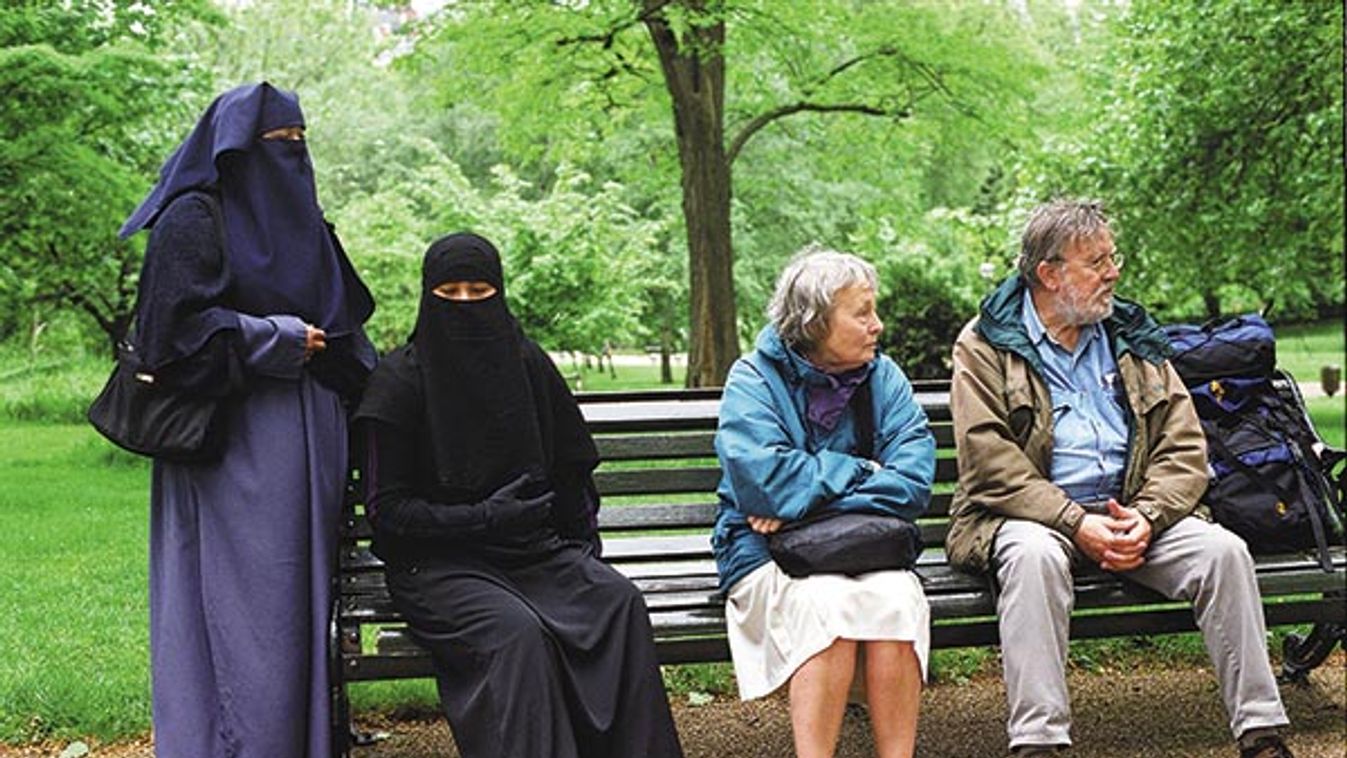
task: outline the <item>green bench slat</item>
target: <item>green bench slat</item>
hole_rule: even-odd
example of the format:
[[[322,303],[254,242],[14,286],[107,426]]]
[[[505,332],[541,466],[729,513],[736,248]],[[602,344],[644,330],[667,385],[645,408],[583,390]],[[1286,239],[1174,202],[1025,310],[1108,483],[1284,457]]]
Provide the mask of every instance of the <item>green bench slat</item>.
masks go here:
[[[645,399],[632,401],[607,399],[593,399],[580,404],[581,411],[592,433],[597,435],[622,432],[715,430],[718,419],[719,399],[713,399]],[[939,391],[917,391],[914,396],[932,422],[948,422],[951,418],[948,407],[948,389]]]
[[[699,466],[694,467],[671,469],[641,469],[610,471],[600,470],[595,472],[594,479],[601,495],[649,495],[683,493],[710,493],[715,491],[721,476],[719,466]]]
[[[714,432],[694,432],[696,433],[614,436],[599,436],[594,439],[602,461],[661,460],[687,458],[715,458],[714,442]]]
[[[606,505],[600,508],[598,516],[600,530],[604,531],[641,530],[696,527],[704,529],[708,535],[717,513],[717,505],[713,502],[700,503],[658,504],[632,504]]]
[[[615,533],[654,531],[688,528],[704,529],[708,535],[715,520],[717,505],[712,502],[686,503],[609,503],[600,508],[598,517],[600,528],[608,539]],[[922,518],[924,530],[929,527],[927,521],[942,518],[948,511],[952,495],[948,493],[936,493],[932,498],[927,512]],[[347,526],[348,539],[367,541],[372,535],[372,531],[364,515],[354,515]],[[943,544],[945,531],[923,531],[924,538],[928,545]]]
[[[985,579],[954,570],[942,561],[918,568],[935,620],[995,614]],[[1333,573],[1310,568],[1303,562],[1293,563],[1293,556],[1272,556],[1258,564],[1257,575],[1260,592],[1264,599],[1341,590],[1347,582],[1347,557],[1338,549],[1337,564]],[[683,573],[671,577],[635,578],[634,582],[644,595],[650,608],[697,607],[719,608],[721,601],[717,592],[717,578],[713,572],[698,575]],[[1100,572],[1089,572],[1076,578],[1076,608],[1080,610],[1171,603],[1151,590]],[[377,623],[396,620],[397,616],[381,580],[370,576],[369,597],[348,596],[342,607],[342,619],[364,623]]]
[[[720,466],[692,466],[684,468],[630,469],[626,470],[599,470],[594,473],[595,483],[602,495],[652,495],[682,493],[709,493],[715,491],[721,478]],[[936,460],[936,482],[954,482],[957,478],[957,461],[952,458],[941,458]]]
[[[595,436],[595,440],[601,459],[607,462],[617,462],[637,460],[660,460],[715,457],[714,431],[648,434],[606,435]],[[949,449],[953,447],[953,428],[951,422],[932,423],[931,427],[938,449]]]
[[[659,656],[662,663],[677,663],[726,660],[728,649],[722,636],[723,624],[719,617],[707,611],[691,610],[651,611],[652,623],[656,624]],[[1077,639],[1120,636],[1137,636],[1195,630],[1192,611],[1188,607],[1139,609],[1129,607],[1117,613],[1073,616],[1070,637]],[[354,681],[373,679],[424,677],[432,674],[428,657],[400,629],[381,631],[377,645],[379,652],[373,655],[342,656],[347,679]],[[963,623],[946,623],[939,618],[932,628],[932,646],[939,648],[999,644],[999,634],[995,620],[981,613],[982,618],[959,617]],[[1312,601],[1264,604],[1264,612],[1268,625],[1322,622],[1344,623],[1343,607]]]

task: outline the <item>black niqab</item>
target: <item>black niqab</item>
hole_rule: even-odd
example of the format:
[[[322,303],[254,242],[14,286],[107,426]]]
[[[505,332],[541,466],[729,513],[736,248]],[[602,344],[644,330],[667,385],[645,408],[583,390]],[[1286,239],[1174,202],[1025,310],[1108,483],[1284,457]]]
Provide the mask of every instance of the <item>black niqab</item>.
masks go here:
[[[455,233],[434,242],[427,251],[423,264],[421,301],[409,352],[392,354],[383,369],[397,375],[399,383],[372,383],[356,416],[383,420],[402,428],[420,428],[433,453],[435,496],[441,502],[476,502],[525,472],[533,475],[544,490],[557,466],[576,467],[588,473],[599,459],[580,412],[559,374],[541,349],[525,336],[507,307],[500,255],[489,241],[472,233]],[[477,301],[453,301],[434,295],[433,288],[448,281],[487,282],[497,290],[491,297]],[[408,397],[407,386],[420,388],[420,398]]]

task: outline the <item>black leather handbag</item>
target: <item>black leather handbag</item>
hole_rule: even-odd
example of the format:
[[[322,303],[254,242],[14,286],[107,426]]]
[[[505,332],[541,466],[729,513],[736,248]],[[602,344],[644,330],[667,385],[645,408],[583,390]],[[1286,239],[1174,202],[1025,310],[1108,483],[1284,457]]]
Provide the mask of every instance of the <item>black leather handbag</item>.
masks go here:
[[[875,571],[913,568],[923,548],[919,526],[895,516],[867,513],[825,512],[788,523],[767,537],[769,553],[784,572],[794,578],[827,573],[854,576]],[[874,453],[874,414],[869,381],[859,386],[849,402],[855,415],[859,457],[870,459]]]
[[[154,374],[140,370],[134,351],[128,343],[119,347],[117,363],[107,382],[88,410],[87,419],[103,436],[120,447],[134,453],[176,462],[206,462],[220,458],[224,447],[225,426],[220,398],[164,386]]]
[[[790,523],[768,536],[768,545],[772,558],[786,574],[796,578],[824,573],[854,576],[875,571],[909,569],[914,566],[922,548],[919,527],[898,517],[865,513],[825,513],[818,516]]]

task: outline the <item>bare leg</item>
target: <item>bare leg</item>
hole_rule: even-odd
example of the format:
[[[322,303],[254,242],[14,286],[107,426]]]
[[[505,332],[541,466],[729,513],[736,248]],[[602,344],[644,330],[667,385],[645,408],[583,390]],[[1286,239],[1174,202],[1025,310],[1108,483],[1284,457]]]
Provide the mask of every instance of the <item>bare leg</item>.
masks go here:
[[[831,645],[808,660],[795,672],[790,681],[790,711],[797,758],[832,758],[840,732],[849,690],[854,675],[857,645],[853,640],[838,639]]]
[[[865,641],[866,691],[869,709],[870,721],[878,758],[912,758],[914,752],[922,682],[919,662],[912,643],[901,641]]]

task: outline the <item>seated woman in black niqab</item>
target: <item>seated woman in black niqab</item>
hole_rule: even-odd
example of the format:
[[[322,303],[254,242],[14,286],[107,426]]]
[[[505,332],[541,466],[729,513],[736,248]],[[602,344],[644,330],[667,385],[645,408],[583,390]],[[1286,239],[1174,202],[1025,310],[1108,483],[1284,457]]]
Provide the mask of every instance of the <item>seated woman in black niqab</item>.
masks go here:
[[[500,256],[490,242],[474,234],[458,233],[437,240],[425,254],[419,315],[410,343],[389,353],[374,372],[356,417],[357,434],[366,448],[363,479],[374,532],[373,551],[385,561],[388,589],[415,637],[432,654],[443,707],[461,754],[466,757],[550,758],[682,755],[655,657],[647,612],[641,595],[629,580],[598,559],[597,496],[591,476],[598,454],[567,386],[545,353],[522,333],[506,304]]]

